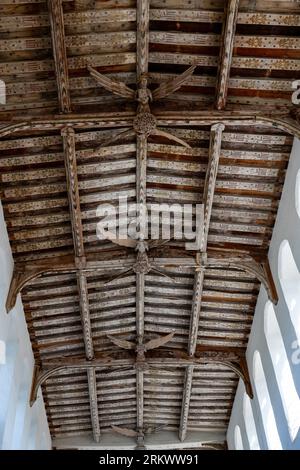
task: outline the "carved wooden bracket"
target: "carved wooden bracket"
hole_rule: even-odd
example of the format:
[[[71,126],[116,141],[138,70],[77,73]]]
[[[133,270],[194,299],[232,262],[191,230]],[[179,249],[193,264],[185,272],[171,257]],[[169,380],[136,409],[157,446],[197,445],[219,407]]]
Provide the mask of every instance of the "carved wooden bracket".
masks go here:
[[[67,256],[63,256],[61,257],[47,258],[30,263],[17,263],[15,264],[9,289],[6,302],[6,310],[8,314],[15,305],[17,296],[30,281],[48,272],[62,272],[60,271],[68,272],[75,271],[76,269],[73,257]]]
[[[264,286],[267,292],[268,298],[272,302],[276,305],[278,301],[278,295],[271,271],[268,260],[265,260],[260,263],[249,257],[242,258],[235,258],[226,257],[222,258],[208,258],[206,265],[206,267],[222,267],[238,269],[250,274],[254,275]]]

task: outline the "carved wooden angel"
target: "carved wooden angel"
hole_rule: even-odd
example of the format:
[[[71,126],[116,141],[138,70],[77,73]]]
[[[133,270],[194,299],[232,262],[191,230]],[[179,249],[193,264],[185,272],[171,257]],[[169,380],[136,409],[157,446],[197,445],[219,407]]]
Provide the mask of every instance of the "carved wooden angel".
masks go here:
[[[181,139],[169,133],[157,128],[157,122],[155,116],[151,113],[149,103],[163,98],[171,94],[180,88],[193,73],[197,65],[192,65],[183,73],[174,79],[168,81],[161,84],[152,92],[148,89],[148,82],[147,77],[144,73],[140,78],[137,91],[132,89],[122,82],[112,80],[106,76],[98,72],[91,66],[87,67],[93,78],[103,87],[114,94],[138,102],[137,115],[133,122],[133,128],[125,131],[103,142],[102,146],[133,135],[141,135],[147,137],[151,135],[157,135],[168,139],[186,147],[191,147]]]

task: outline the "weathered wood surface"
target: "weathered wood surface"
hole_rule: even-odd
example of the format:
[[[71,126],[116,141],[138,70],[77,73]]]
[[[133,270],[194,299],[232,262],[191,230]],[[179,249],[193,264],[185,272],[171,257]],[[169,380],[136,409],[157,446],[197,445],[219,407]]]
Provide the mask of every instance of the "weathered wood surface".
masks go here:
[[[299,6],[297,2],[230,0],[224,16],[224,1],[194,0],[181,2],[180,8],[177,0],[154,0],[138,2],[138,8],[129,0],[117,3],[19,0],[2,0],[0,76],[6,81],[7,100],[0,110],[0,164],[1,196],[16,267],[7,301],[7,310],[12,309],[20,290],[36,362],[44,371],[56,363],[60,367],[42,383],[52,436],[98,436],[111,432],[111,425],[139,431],[164,425],[167,431],[179,431],[181,440],[196,430],[226,431],[238,379],[242,376],[248,395],[253,395],[244,357],[260,283],[264,285],[271,300],[276,304],[277,294],[266,257],[280,198],[293,137],[300,137],[300,128],[293,112],[291,82],[299,78]],[[135,273],[127,271],[136,262],[136,253],[107,241],[99,242],[96,235],[97,207],[102,202],[116,203],[123,194],[130,202],[157,203],[207,203],[201,252],[208,252],[207,261],[196,259],[196,253],[187,253],[183,241],[175,240],[148,253],[148,260],[161,272]],[[161,83],[165,89],[194,63],[197,67],[180,88],[150,104],[159,128],[189,144],[188,149],[157,134],[147,140],[133,136],[100,148],[102,142],[132,127],[136,112],[135,102],[99,87],[88,71],[88,64],[108,78],[123,83],[134,91],[142,73],[148,73],[148,84],[154,95]],[[108,337],[141,345],[173,332],[171,339],[156,350],[146,352],[147,368],[135,367],[136,355],[119,358],[116,346]],[[237,354],[237,361],[204,361],[196,358],[201,349]],[[215,140],[219,153],[212,164],[209,154],[211,126],[225,127]],[[61,357],[67,363],[82,360],[80,367],[61,367]],[[102,354],[102,367],[92,367]]]

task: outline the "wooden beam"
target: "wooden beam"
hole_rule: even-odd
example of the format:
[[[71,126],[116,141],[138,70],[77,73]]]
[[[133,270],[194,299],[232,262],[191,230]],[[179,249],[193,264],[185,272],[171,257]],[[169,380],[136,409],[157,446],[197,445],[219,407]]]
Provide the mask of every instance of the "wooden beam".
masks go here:
[[[233,50],[235,32],[238,14],[239,0],[227,0],[224,14],[224,18],[221,42],[221,46],[217,80],[215,105],[218,110],[224,109],[226,105],[228,87],[230,72]]]
[[[268,263],[265,259],[260,262],[254,260],[251,256],[241,255],[234,256],[233,253],[219,251],[218,256],[208,254],[208,258],[200,263],[190,257],[164,258],[149,257],[150,264],[158,268],[179,267],[187,267],[199,269],[207,267],[212,268],[231,268],[240,270],[253,275],[263,284],[266,289],[269,298],[275,305],[278,300],[278,295],[275,288],[275,284],[272,275],[271,270],[267,267]],[[7,314],[14,307],[17,296],[28,283],[44,274],[68,273],[71,272],[77,273],[81,260],[68,255],[64,256],[43,259],[32,261],[15,263],[14,269],[7,298],[6,305]],[[90,271],[104,272],[107,270],[118,270],[132,267],[136,260],[134,256],[112,260],[100,256],[96,253],[86,256],[86,262],[79,268],[84,272],[92,272]]]
[[[266,290],[269,300],[276,305],[278,301],[278,295],[270,268],[267,260],[264,260],[260,263],[255,260],[248,257],[242,258],[232,259],[224,257],[225,258],[208,258],[206,265],[208,267],[215,268],[219,267],[238,269],[250,274],[254,275],[263,285]]]
[[[222,364],[230,368],[242,378],[244,377],[241,369],[240,362],[244,355],[238,348],[235,352],[235,348],[220,350],[220,347],[215,350],[201,347],[196,352],[194,357],[189,356],[186,351],[178,349],[170,350],[148,351],[144,362],[136,362],[136,356],[129,352],[123,351],[115,353],[106,354],[99,354],[91,360],[87,360],[86,357],[64,357],[60,359],[51,359],[43,361],[42,367],[37,365],[34,371],[30,401],[31,407],[36,400],[38,389],[47,379],[62,370],[68,370],[73,369],[82,370],[108,368],[131,367],[147,370],[148,367],[162,369],[172,367],[187,367],[192,366],[197,367],[198,365],[210,363],[215,364]]]
[[[193,296],[191,316],[190,325],[188,345],[188,352],[190,356],[193,356],[195,352],[197,343],[198,329],[200,310],[202,296],[204,275],[204,268],[200,268],[202,269],[197,270],[195,274],[194,281]]]
[[[179,438],[182,443],[185,440],[187,432],[188,422],[189,409],[192,390],[192,383],[194,367],[195,366],[191,365],[186,368],[185,374],[184,385],[184,389],[182,401],[181,417],[180,421]]]
[[[91,417],[92,424],[93,436],[95,442],[100,442],[100,429],[99,418],[98,407],[97,390],[97,386],[95,369],[87,368],[87,374],[89,394],[90,409]]]
[[[142,74],[146,74],[148,72],[149,50],[149,0],[138,0],[137,3],[137,81],[139,81]]]
[[[141,432],[145,431],[144,430],[144,371],[139,368],[137,368],[136,375],[136,394],[137,400],[136,398],[137,404],[137,430]]]
[[[76,153],[75,146],[75,132],[73,128],[69,127],[66,127],[61,130],[61,134],[63,139],[64,159],[66,175],[67,186],[70,216],[71,220],[75,257],[84,257],[83,233],[81,216],[79,190],[77,171]]]
[[[209,227],[211,216],[214,194],[217,177],[217,174],[220,156],[222,136],[223,131],[225,128],[224,124],[218,123],[211,126],[210,136],[209,157],[204,188],[203,198],[204,208],[204,220],[203,229],[200,246],[200,252],[206,252],[207,248],[207,244]]]
[[[75,256],[75,264],[77,268],[77,281],[79,296],[80,312],[86,356],[87,360],[92,360],[94,356],[92,333],[90,317],[87,278],[83,268],[86,264],[83,236],[83,231],[80,204],[79,188],[77,170],[75,140],[75,133],[73,128],[67,127],[61,130],[63,140],[64,158],[67,184],[69,207],[72,229],[73,240]],[[95,371],[92,369],[88,369],[87,374],[92,428],[95,441],[99,443],[100,435],[100,430],[98,409],[97,396],[97,387]]]
[[[218,123],[222,123],[229,126],[236,126],[247,127],[255,125],[269,127],[281,130],[300,139],[300,126],[296,119],[292,118],[288,112],[279,111],[275,109],[267,112],[263,109],[257,110],[250,110],[239,106],[239,108],[228,111],[205,110],[197,111],[160,111],[155,113],[158,126],[199,126],[212,125]],[[31,130],[60,130],[68,125],[76,129],[86,129],[93,128],[98,129],[118,127],[131,128],[135,113],[127,113],[117,112],[115,113],[96,113],[83,115],[73,114],[66,116],[49,115],[46,119],[38,119],[33,116],[26,121],[7,121],[7,125],[3,122],[3,126],[0,130],[0,138],[10,135],[16,132],[25,132]]]
[[[175,432],[167,430],[162,430],[147,435],[147,450],[157,452],[157,450],[163,451],[174,450],[194,449],[196,452],[203,449],[218,448],[224,447],[224,441],[226,437],[224,430],[206,431],[191,431],[188,436],[185,442],[180,442]],[[53,439],[53,449],[68,449],[102,451],[106,453],[110,450],[120,451],[120,449],[131,451],[136,449],[136,443],[134,438],[126,437],[119,434],[117,440],[115,433],[108,432],[103,434],[100,443],[96,444],[89,435],[57,437]]]
[[[136,197],[138,206],[141,210],[139,213],[139,219],[138,223],[140,232],[143,232],[144,228],[143,207],[146,207],[146,177],[147,155],[147,137],[144,135],[137,135],[136,171]],[[145,278],[145,274],[136,272],[136,324],[138,344],[143,344],[144,326],[144,296]]]
[[[70,92],[69,87],[68,68],[65,39],[62,0],[48,0],[48,6],[51,29],[52,45],[57,85],[58,93],[59,108],[62,113],[68,113],[71,111]]]
[[[211,126],[209,152],[207,169],[203,195],[204,211],[204,218],[200,240],[200,253],[202,253],[201,268],[196,270],[194,281],[194,290],[192,304],[188,345],[188,352],[191,357],[195,354],[197,344],[199,320],[201,306],[203,286],[205,270],[207,243],[215,188],[221,147],[222,135],[225,126],[220,123]],[[192,366],[186,373],[182,403],[180,427],[179,428],[179,437],[182,442],[186,438],[188,423],[189,408],[192,386],[193,370]]]
[[[144,76],[148,71],[149,45],[149,0],[137,0],[137,80],[138,84],[143,74]],[[137,143],[136,162],[136,196],[139,209],[146,205],[146,176],[147,154],[147,136],[144,134],[137,134],[136,139]],[[142,346],[144,342],[144,303],[145,281],[145,274],[136,272],[136,320],[137,342],[138,347]],[[144,431],[144,373],[141,368],[137,368],[136,373],[136,394],[137,416],[137,429],[140,434],[137,437],[138,446],[140,444],[139,440]],[[140,236],[143,235],[144,220],[143,219],[143,210],[139,215],[139,223]]]
[[[86,275],[80,269],[77,274],[77,282],[79,291],[79,295],[80,311],[84,342],[86,354],[87,359],[91,360],[94,356],[93,344],[91,324],[90,319],[90,311],[89,306],[88,291]]]

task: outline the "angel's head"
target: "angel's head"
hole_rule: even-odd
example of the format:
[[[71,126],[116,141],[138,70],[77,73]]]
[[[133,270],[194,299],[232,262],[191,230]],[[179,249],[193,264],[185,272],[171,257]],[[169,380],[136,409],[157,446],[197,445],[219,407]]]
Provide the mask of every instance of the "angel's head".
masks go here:
[[[141,75],[138,83],[140,88],[147,88],[147,86],[148,78],[146,73],[142,73]]]

